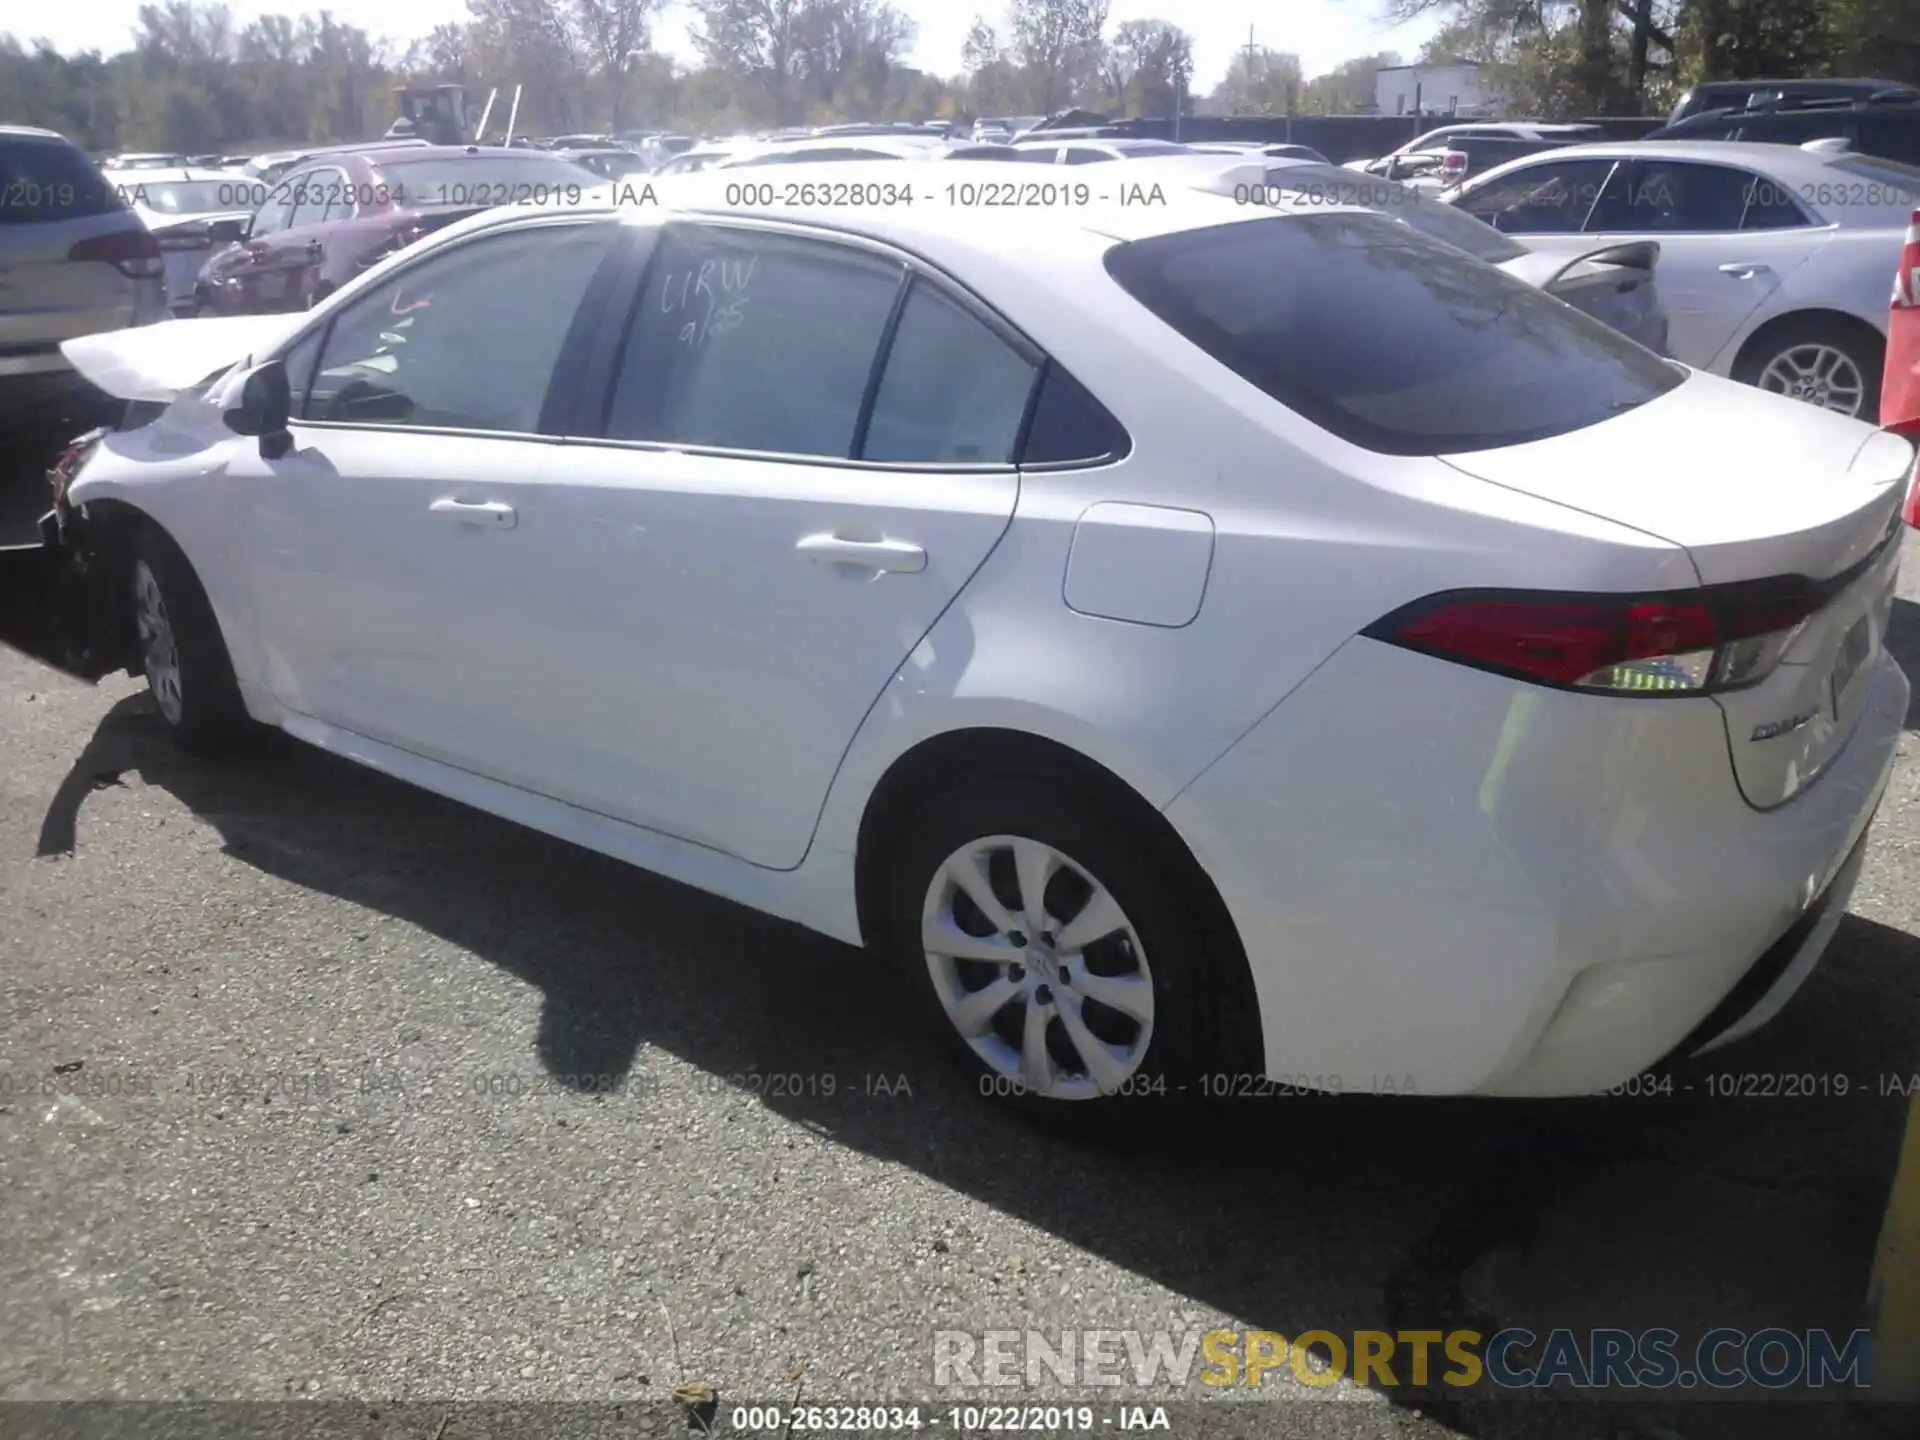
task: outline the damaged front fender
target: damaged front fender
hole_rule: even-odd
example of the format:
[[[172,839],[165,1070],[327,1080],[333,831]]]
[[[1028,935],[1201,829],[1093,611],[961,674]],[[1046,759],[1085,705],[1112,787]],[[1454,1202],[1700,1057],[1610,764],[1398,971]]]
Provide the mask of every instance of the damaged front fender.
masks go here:
[[[90,683],[134,664],[139,650],[125,584],[131,516],[112,505],[74,508],[67,504],[66,488],[102,431],[77,441],[49,474],[55,506],[40,521],[41,538],[37,543],[0,547],[0,643]]]

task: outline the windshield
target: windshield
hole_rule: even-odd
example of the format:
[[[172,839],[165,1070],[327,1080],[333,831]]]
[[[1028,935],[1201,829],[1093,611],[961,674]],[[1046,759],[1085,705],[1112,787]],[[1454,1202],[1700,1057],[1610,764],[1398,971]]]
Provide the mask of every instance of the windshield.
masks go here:
[[[1346,213],[1254,219],[1120,244],[1106,255],[1107,272],[1133,298],[1217,362],[1321,428],[1355,445],[1392,455],[1443,455],[1507,447],[1583,429],[1663,395],[1682,383],[1682,372],[1617,332],[1494,268],[1380,215]]]
[[[1527,248],[1463,211],[1395,181],[1366,177],[1333,165],[1308,164],[1269,168],[1263,198],[1269,202],[1363,208],[1399,221],[1490,264],[1501,264],[1528,253]]]
[[[543,201],[552,198],[577,199],[582,190],[597,185],[602,178],[581,166],[555,156],[531,153],[506,155],[415,159],[399,158],[377,161],[381,177],[400,203],[416,207],[492,205]]]

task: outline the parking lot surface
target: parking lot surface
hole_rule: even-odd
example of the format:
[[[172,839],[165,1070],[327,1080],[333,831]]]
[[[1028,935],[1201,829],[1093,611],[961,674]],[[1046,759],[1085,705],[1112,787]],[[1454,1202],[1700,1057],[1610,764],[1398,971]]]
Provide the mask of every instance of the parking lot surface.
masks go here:
[[[1825,963],[1783,1018],[1753,1041],[1681,1069],[1673,1095],[1541,1104],[1274,1100],[1119,1149],[1067,1145],[988,1107],[931,1057],[889,981],[861,953],[414,790],[274,735],[220,766],[187,759],[166,745],[141,685],[120,677],[89,688],[0,650],[0,1162],[9,1219],[0,1236],[0,1398],[661,1401],[689,1381],[734,1400],[931,1400],[935,1330],[1441,1329],[1459,1325],[1855,1328],[1920,1045],[1920,812],[1911,728],[1852,909]],[[1345,1384],[1325,1391],[1276,1380],[1261,1394],[1207,1404],[1206,1433],[1285,1436],[1627,1436],[1898,1433],[1837,1400],[1813,1412],[1647,1401],[1594,1408],[1510,1398],[1423,1409]],[[39,507],[37,438],[14,445],[0,513],[19,540]],[[1894,644],[1920,669],[1920,545],[1911,539]],[[1819,1095],[1721,1095],[1727,1075],[1825,1077]]]

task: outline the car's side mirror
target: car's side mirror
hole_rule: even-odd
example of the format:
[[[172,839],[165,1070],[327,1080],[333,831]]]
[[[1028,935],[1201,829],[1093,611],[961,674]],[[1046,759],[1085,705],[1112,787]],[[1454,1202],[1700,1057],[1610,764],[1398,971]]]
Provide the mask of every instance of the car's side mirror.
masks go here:
[[[230,218],[213,221],[206,229],[211,241],[216,244],[232,244],[244,242],[250,234],[252,222],[249,218]]]
[[[258,437],[262,459],[277,460],[292,450],[293,438],[288,428],[292,401],[290,384],[284,364],[275,359],[250,371],[242,382],[237,403],[224,412],[223,419],[229,428],[241,435]]]

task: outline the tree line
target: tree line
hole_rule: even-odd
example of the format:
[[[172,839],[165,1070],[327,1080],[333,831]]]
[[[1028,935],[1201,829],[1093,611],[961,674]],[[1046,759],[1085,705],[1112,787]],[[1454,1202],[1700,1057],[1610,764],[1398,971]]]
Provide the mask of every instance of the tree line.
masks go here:
[[[1825,76],[1867,76],[1920,85],[1920,0],[1386,0],[1388,17],[1398,20],[1437,16],[1444,23],[1427,54],[1484,63],[1513,110],[1546,118],[1665,113],[1686,87],[1705,80]],[[1377,11],[1382,0],[1347,0]]]
[[[709,133],[844,120],[960,119],[1084,108],[1108,114],[1365,112],[1374,98],[1374,72],[1398,55],[1365,55],[1312,79],[1283,47],[1237,50],[1223,76],[1195,83],[1192,36],[1167,19],[1110,20],[1109,0],[1004,0],[1004,10],[973,20],[957,75],[938,76],[905,63],[916,38],[913,20],[889,0],[468,0],[469,18],[406,41],[374,36],[325,12],[264,16],[241,26],[224,4],[170,0],[142,6],[127,50],[63,55],[44,43],[0,36],[0,121],[56,128],[92,150],[235,151],[377,136],[393,118],[392,87],[407,83],[462,83],[476,107],[490,88],[524,86],[519,133],[544,134],[654,127]],[[1374,15],[1444,22],[1423,58],[1471,59],[1489,67],[1515,112],[1541,116],[1660,113],[1683,86],[1705,78],[1867,73],[1920,84],[1920,0],[1346,0]],[[697,63],[683,65],[653,47],[655,22],[675,2],[688,7]],[[1284,35],[1286,4],[1275,0],[1273,28]],[[506,115],[503,97],[488,131],[498,137]]]

